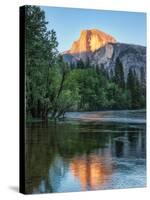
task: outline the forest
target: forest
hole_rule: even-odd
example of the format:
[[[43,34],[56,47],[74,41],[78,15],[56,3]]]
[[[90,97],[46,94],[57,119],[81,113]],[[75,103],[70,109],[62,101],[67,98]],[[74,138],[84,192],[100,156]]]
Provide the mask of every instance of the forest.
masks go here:
[[[110,77],[107,71],[103,67],[95,66],[91,66],[89,62],[84,62],[80,60],[76,65],[65,63],[62,56],[58,50],[58,44],[56,32],[52,29],[48,30],[44,12],[40,7],[34,6],[26,6],[25,11],[25,57],[26,61],[25,65],[26,85],[25,83],[26,107],[26,118],[31,119],[32,118],[46,120],[50,118],[55,120],[64,117],[65,113],[69,111],[94,111],[107,110],[130,109],[138,109],[145,108],[146,104],[146,89],[139,81],[136,72],[130,68],[127,79],[125,82],[122,64],[118,57],[114,71],[114,75]]]

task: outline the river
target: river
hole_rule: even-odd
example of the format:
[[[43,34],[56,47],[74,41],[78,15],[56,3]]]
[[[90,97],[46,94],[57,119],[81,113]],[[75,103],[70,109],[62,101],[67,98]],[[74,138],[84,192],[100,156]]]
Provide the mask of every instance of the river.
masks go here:
[[[29,194],[34,193],[63,192],[81,191],[107,189],[146,187],[146,114],[144,110],[139,111],[113,111],[91,112],[79,112],[68,113],[65,115],[65,119],[56,123],[50,122],[46,124],[44,123],[36,123],[28,124],[26,130],[26,145],[25,152],[26,150],[25,192]]]

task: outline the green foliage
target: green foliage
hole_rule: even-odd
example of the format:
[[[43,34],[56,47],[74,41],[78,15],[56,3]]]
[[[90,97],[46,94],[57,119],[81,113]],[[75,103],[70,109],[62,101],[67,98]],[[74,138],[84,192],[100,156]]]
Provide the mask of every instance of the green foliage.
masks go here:
[[[108,106],[110,109],[123,109],[130,108],[130,99],[129,94],[127,90],[124,90],[115,83],[114,82],[110,82],[108,85],[107,89],[106,90],[107,92]]]
[[[135,109],[139,108],[147,106],[146,105],[145,92],[146,94],[145,88],[140,84],[137,76],[135,70],[130,69],[128,73],[127,82],[127,89],[129,90],[131,98],[130,97],[131,101],[131,107],[133,108],[137,108]]]
[[[130,69],[127,77],[127,81],[125,82],[123,67],[121,62],[118,58],[116,64],[114,71],[111,70],[109,76],[103,65],[99,66],[90,66],[89,57],[85,63],[81,60],[76,64],[69,65],[63,61],[62,56],[58,54],[57,48],[58,44],[55,31],[54,30],[48,31],[44,12],[38,6],[26,6],[25,29],[25,45],[26,67],[26,111],[28,119],[36,119],[38,118],[47,119],[49,114],[52,119],[63,117],[66,111],[90,111],[108,109],[133,109],[145,107],[145,86],[139,83],[138,77],[134,70]]]
[[[26,73],[26,106],[27,114],[33,117],[45,117],[47,113],[48,109],[49,99],[48,89],[49,85],[49,71],[52,66],[55,62],[55,60],[57,53],[57,46],[58,44],[56,40],[56,34],[53,30],[51,31],[47,31],[45,17],[44,13],[39,7],[33,6],[26,6],[25,25],[25,39]]]
[[[74,103],[73,98],[76,102],[77,89],[70,85],[65,83],[68,76],[69,70],[68,66],[63,61],[62,57],[58,55],[57,47],[58,43],[56,39],[56,34],[54,30],[48,31],[47,28],[47,23],[45,20],[45,15],[43,11],[39,7],[35,6],[26,6],[25,27],[25,39],[26,73],[26,108],[27,118],[40,118],[47,119],[49,113],[51,113],[51,117],[54,118],[60,117],[66,110],[71,107]]]
[[[83,65],[78,64],[77,67],[72,70],[72,76],[71,80],[75,80],[73,81],[78,83],[77,84],[80,100],[76,106],[77,110],[84,111],[88,111],[108,109],[136,109],[145,107],[145,89],[140,85],[139,81],[135,72],[133,73],[130,69],[127,79],[126,84],[125,82],[124,73],[122,64],[118,58],[117,60],[115,70],[115,76],[109,79],[108,73],[105,71],[104,66],[97,66],[93,67],[88,64],[88,67],[86,67],[86,62],[83,69]]]

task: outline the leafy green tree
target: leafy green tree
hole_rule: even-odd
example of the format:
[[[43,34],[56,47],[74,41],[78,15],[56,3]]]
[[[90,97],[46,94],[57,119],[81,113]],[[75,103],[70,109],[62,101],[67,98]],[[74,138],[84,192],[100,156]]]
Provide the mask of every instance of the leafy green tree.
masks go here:
[[[33,117],[40,117],[44,118],[47,116],[48,112],[49,98],[48,89],[50,82],[49,75],[49,71],[55,62],[55,60],[57,53],[57,46],[58,44],[56,40],[56,34],[53,30],[48,32],[47,30],[44,12],[39,7],[35,6],[26,6],[25,9],[25,46],[26,68],[26,105],[27,113]]]
[[[63,59],[60,55],[58,64],[57,68],[56,65],[51,71],[52,83],[50,87],[51,97],[52,106],[50,110],[51,112],[51,118],[52,118],[56,119],[61,117],[64,116],[65,112],[72,108],[74,105],[75,107],[79,98],[78,89],[76,82],[73,78],[71,72],[72,74],[72,72],[67,64],[68,63],[64,63]]]

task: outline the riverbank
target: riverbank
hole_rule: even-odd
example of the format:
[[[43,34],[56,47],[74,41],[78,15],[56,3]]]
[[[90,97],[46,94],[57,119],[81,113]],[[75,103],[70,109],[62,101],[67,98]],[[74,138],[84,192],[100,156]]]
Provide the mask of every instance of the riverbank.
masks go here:
[[[113,122],[118,121],[127,122],[127,120],[130,120],[130,122],[141,123],[146,123],[146,110],[144,109],[141,109],[137,110],[113,110],[99,111],[95,111],[77,112],[66,112],[63,118],[57,119],[57,121],[61,120],[62,122],[62,119],[65,120],[71,120],[69,119],[78,120],[95,120],[106,121],[110,122],[111,121]],[[27,117],[26,119],[26,123],[33,123],[44,122],[46,121],[38,118]],[[47,122],[51,122],[56,121],[49,117],[48,118]]]

